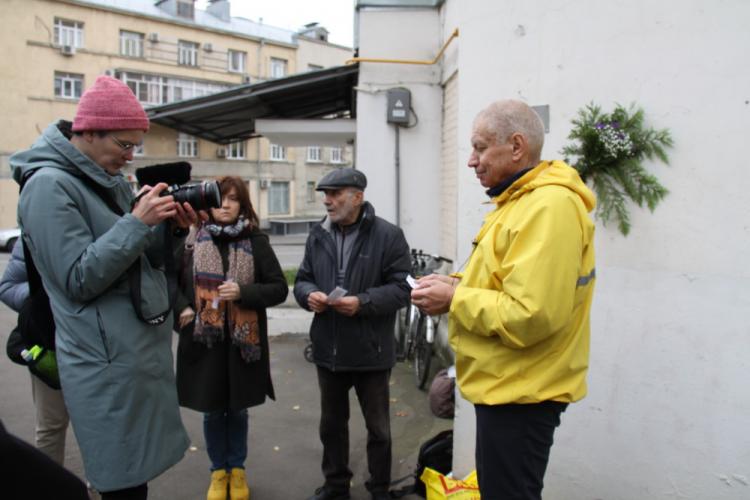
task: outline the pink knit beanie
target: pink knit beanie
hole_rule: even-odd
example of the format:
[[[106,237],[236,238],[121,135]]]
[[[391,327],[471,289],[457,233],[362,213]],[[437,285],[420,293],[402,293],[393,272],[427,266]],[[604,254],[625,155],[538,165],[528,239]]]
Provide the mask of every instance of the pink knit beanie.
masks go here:
[[[99,76],[92,87],[86,90],[80,99],[72,128],[73,132],[84,131],[111,130],[140,130],[147,131],[149,127],[149,120],[143,108],[129,87],[119,80],[108,76]]]

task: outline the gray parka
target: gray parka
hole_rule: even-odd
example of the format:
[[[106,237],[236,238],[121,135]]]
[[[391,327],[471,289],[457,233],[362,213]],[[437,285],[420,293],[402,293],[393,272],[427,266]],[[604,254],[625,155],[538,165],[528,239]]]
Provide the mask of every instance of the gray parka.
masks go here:
[[[135,486],[151,480],[181,459],[188,445],[188,439],[181,421],[177,402],[171,345],[171,320],[155,327],[139,320],[132,305],[126,271],[143,253],[148,254],[150,259],[141,259],[141,300],[155,312],[167,309],[166,277],[162,271],[152,266],[163,252],[159,228],[151,228],[129,213],[133,195],[123,176],[112,176],[82,153],[52,123],[29,150],[14,154],[10,159],[14,179],[19,183],[30,170],[38,169],[25,185],[20,198],[18,216],[23,235],[49,295],[56,326],[56,350],[62,389],[83,458],[87,479],[101,492]],[[104,188],[127,215],[119,217],[82,179],[82,175]]]
[[[20,310],[24,302],[29,295],[29,287],[23,249],[21,242],[17,242],[12,251],[11,257],[0,282],[0,300],[16,312]]]

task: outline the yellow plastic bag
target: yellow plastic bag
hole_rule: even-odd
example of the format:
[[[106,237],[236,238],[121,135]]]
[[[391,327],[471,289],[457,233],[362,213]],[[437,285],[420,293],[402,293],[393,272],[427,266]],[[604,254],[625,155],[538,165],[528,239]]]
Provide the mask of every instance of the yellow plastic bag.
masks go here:
[[[430,468],[426,467],[421,476],[421,480],[426,485],[427,500],[480,500],[480,495],[476,473],[476,470],[473,471],[462,480],[450,478]]]

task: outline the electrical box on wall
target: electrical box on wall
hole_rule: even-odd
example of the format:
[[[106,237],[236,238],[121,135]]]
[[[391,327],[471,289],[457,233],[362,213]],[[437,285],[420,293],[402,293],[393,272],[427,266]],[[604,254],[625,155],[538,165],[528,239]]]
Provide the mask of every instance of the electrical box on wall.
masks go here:
[[[409,123],[410,95],[410,91],[405,88],[393,88],[387,90],[387,123],[401,124],[405,125]]]

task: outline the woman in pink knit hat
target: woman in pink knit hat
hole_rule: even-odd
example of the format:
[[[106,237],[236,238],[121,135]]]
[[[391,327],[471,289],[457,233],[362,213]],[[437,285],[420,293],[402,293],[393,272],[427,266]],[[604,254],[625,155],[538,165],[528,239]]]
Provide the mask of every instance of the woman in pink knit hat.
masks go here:
[[[182,230],[199,219],[187,203],[180,207],[171,196],[159,196],[166,184],[144,188],[144,195],[131,207],[134,197],[129,185],[121,173],[149,128],[149,119],[131,90],[119,80],[102,75],[81,97],[73,123],[62,121],[51,124],[29,150],[17,153],[10,158],[14,178],[22,187],[18,209],[24,242],[42,278],[55,318],[55,348],[64,397],[82,454],[87,478],[105,499],[146,499],[148,482],[181,459],[189,443],[178,410],[171,347],[170,303],[163,265],[163,243],[171,238],[175,249],[182,244]],[[138,290],[130,283],[141,283]]]

